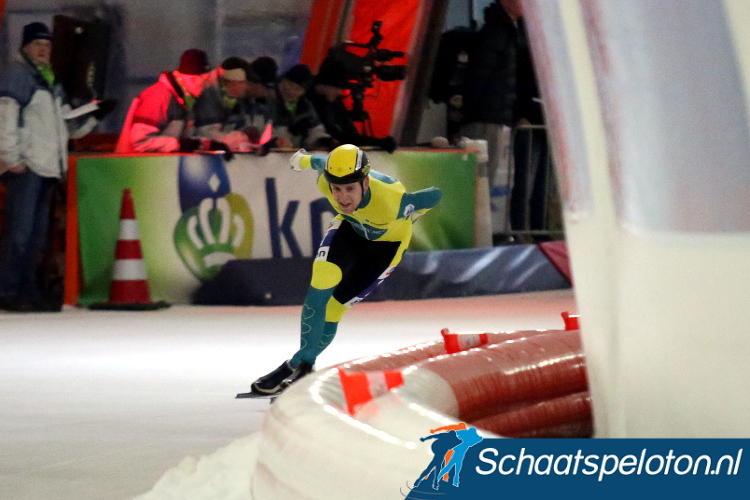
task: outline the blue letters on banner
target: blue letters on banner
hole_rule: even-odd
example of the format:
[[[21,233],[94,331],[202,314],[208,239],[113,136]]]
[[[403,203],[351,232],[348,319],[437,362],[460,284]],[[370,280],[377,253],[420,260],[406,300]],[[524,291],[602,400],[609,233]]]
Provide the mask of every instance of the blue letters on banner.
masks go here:
[[[272,252],[273,258],[279,258],[283,257],[282,253],[281,236],[283,235],[289,248],[292,257],[301,257],[302,253],[292,229],[294,218],[300,201],[290,201],[287,205],[282,223],[279,225],[278,210],[278,200],[276,187],[274,178],[267,178],[265,183],[269,222],[269,234],[271,242]]]

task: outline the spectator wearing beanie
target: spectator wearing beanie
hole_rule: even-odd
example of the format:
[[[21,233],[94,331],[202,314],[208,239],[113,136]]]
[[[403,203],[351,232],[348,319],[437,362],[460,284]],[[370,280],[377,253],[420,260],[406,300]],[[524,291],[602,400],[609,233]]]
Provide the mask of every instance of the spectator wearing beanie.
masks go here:
[[[348,86],[348,81],[346,69],[343,63],[330,57],[324,60],[306,96],[313,105],[327,133],[339,144],[353,144],[359,146],[377,147],[392,153],[398,145],[393,137],[373,137],[361,134],[352,119],[350,112],[344,103],[344,91]]]
[[[327,134],[312,104],[305,96],[305,94],[313,81],[313,76],[308,66],[304,64],[298,64],[287,70],[281,77],[277,85],[274,121],[274,140],[277,147],[283,148],[332,149],[331,137]]]
[[[266,88],[265,97],[270,100],[275,99],[275,89],[278,77],[278,65],[274,59],[268,56],[261,56],[250,63],[253,70],[258,77],[260,81]]]
[[[226,144],[213,143],[208,139],[200,139],[193,136],[194,106],[196,100],[215,77],[212,73],[206,53],[199,49],[187,49],[181,56],[177,70],[161,74],[157,82],[144,90],[132,102],[116,148],[116,153],[151,152],[190,152],[200,150],[227,150]]]
[[[259,140],[266,128],[273,124],[274,114],[274,100],[268,96],[269,90],[261,78],[251,65],[250,71],[248,74],[248,85],[245,98],[242,103],[245,114],[246,133],[252,137],[256,133]],[[275,94],[275,90],[273,84],[270,89]]]
[[[41,258],[47,246],[47,237],[54,190],[67,171],[68,159],[68,137],[79,138],[89,132],[112,107],[72,120],[63,119],[71,110],[61,85],[55,76],[50,63],[53,36],[46,24],[36,22],[24,25],[20,49],[7,69],[0,74],[0,181],[6,188],[5,211],[5,223],[0,240],[0,309],[12,311],[60,311],[61,301],[54,300],[39,285],[39,271]]]

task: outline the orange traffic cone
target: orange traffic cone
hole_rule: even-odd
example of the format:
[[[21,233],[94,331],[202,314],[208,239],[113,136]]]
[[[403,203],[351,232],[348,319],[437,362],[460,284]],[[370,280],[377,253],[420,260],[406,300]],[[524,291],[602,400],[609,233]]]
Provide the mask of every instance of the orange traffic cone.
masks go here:
[[[446,328],[440,330],[444,340],[444,345],[447,353],[452,354],[470,349],[476,347],[487,344],[489,342],[487,333],[481,332],[474,332],[452,333]]]
[[[565,326],[565,330],[579,330],[579,319],[580,315],[571,314],[566,311],[561,313],[561,315],[564,321]]]
[[[123,310],[153,310],[170,306],[165,301],[151,302],[145,267],[142,255],[138,222],[136,218],[131,189],[125,189],[123,193],[120,220],[120,231],[115,250],[115,264],[108,303],[98,303],[88,306],[92,309]]]
[[[341,384],[347,406],[348,413],[353,416],[359,407],[373,399],[386,393],[392,389],[404,384],[403,374],[399,371],[381,371],[361,372],[349,374],[342,369],[338,369]]]

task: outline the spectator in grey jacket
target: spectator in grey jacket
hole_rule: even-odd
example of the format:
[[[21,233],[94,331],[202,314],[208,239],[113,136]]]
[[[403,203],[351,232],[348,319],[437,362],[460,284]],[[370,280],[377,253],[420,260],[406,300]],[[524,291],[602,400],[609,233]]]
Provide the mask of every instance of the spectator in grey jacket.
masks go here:
[[[46,25],[36,22],[24,26],[21,49],[6,72],[0,75],[0,181],[6,186],[5,223],[0,239],[0,309],[12,311],[59,311],[62,306],[45,297],[39,283],[39,267],[46,246],[49,221],[54,190],[67,171],[67,144],[69,137],[78,138],[91,131],[99,119],[112,109],[114,103],[75,120],[66,120],[66,116],[71,110],[61,84],[55,77],[50,62],[53,35]]]
[[[270,107],[265,100],[266,88],[247,61],[239,57],[228,57],[217,69],[216,83],[204,91],[195,102],[195,121],[196,135],[225,143],[232,151],[239,152],[259,151],[259,143],[267,126],[271,125],[272,114]]]

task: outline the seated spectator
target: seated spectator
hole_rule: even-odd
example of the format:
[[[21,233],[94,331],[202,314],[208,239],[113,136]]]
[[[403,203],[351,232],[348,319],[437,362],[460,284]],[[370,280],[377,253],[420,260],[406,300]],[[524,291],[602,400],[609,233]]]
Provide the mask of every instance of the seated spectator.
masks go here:
[[[326,58],[321,65],[312,85],[306,96],[313,105],[328,134],[339,144],[353,144],[359,146],[374,146],[392,152],[396,149],[397,144],[394,138],[390,136],[379,138],[361,134],[351,118],[351,114],[343,102],[344,92],[348,85],[346,69],[342,62],[332,58]]]
[[[245,116],[245,131],[251,138],[252,142],[256,142],[255,137],[257,136],[259,141],[267,126],[272,125],[273,121],[274,107],[274,100],[268,98],[268,88],[251,66],[248,76],[247,90],[245,98],[242,102],[243,109]]]
[[[275,90],[278,77],[278,65],[274,59],[269,56],[260,56],[250,63],[254,72],[258,77],[265,88],[264,97],[269,100],[275,99],[276,92]]]
[[[228,145],[232,151],[250,151],[252,142],[258,143],[259,136],[258,132],[246,133],[247,122],[245,99],[249,89],[249,79],[258,77],[251,76],[252,70],[249,63],[240,57],[229,57],[216,69],[216,79],[214,83],[202,92],[195,102],[195,121],[196,135],[222,142]]]
[[[116,153],[149,152],[190,152],[200,150],[228,150],[227,146],[208,139],[199,139],[192,136],[192,126],[194,118],[194,103],[208,84],[211,72],[206,53],[198,49],[189,49],[182,54],[177,70],[163,73],[157,82],[143,91],[132,103],[124,124],[116,149]]]
[[[304,95],[314,79],[308,66],[304,64],[297,64],[284,73],[277,84],[274,118],[274,141],[276,147],[283,148],[332,149],[333,142],[331,137],[327,134],[312,104]]]

